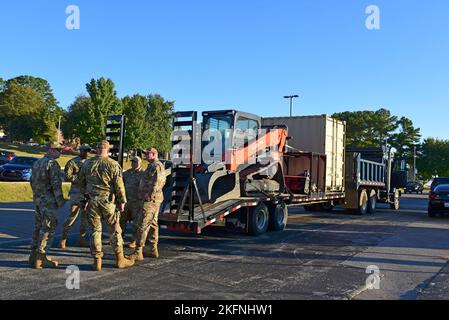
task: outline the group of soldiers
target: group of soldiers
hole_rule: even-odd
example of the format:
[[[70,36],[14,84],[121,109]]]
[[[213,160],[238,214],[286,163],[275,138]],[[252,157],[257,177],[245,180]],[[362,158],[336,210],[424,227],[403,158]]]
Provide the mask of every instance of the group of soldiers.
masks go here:
[[[66,249],[68,235],[78,216],[81,216],[79,247],[89,247],[87,239],[90,233],[90,250],[94,259],[93,270],[102,271],[102,221],[107,226],[110,243],[116,255],[116,267],[120,269],[131,267],[137,261],[143,261],[145,256],[158,258],[158,213],[163,200],[163,190],[166,180],[164,165],[158,160],[158,151],[154,148],[148,149],[145,154],[149,163],[146,171],[142,167],[142,158],[132,157],[132,168],[123,173],[122,169],[118,163],[109,157],[110,143],[102,140],[97,147],[97,155],[89,160],[90,146],[80,146],[80,155],[69,161],[65,168],[65,180],[71,183],[70,197],[71,205],[70,213],[63,227],[62,237],[58,247]],[[63,147],[57,143],[49,143],[47,147],[47,154],[35,163],[32,170],[31,183],[36,214],[29,262],[31,266],[37,269],[58,267],[58,262],[48,257],[47,253],[52,245],[58,220],[58,210],[66,205],[62,190],[61,168],[56,160],[60,157]],[[127,221],[133,221],[133,239],[129,246],[135,250],[130,256],[124,256],[123,239]],[[151,250],[144,251],[147,238],[151,240]]]

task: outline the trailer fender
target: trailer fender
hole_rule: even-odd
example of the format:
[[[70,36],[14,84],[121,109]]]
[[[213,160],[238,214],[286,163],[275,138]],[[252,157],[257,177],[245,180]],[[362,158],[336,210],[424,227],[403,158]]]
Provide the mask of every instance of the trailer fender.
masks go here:
[[[351,189],[347,189],[345,195],[345,202],[343,205],[344,208],[348,210],[357,210],[359,207],[359,194],[358,190]]]

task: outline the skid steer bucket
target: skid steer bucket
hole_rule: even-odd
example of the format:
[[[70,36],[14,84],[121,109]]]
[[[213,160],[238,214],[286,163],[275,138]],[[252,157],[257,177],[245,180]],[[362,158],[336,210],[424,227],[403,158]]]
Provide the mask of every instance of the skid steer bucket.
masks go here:
[[[228,173],[226,170],[224,170],[208,173],[197,173],[196,178],[199,191],[202,203],[214,203],[226,201],[232,199],[237,199],[241,196],[239,176],[238,173]]]

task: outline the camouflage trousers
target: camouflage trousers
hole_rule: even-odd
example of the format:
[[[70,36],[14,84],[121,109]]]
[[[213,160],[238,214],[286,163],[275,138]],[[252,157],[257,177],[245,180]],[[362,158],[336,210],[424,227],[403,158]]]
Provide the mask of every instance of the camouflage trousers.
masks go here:
[[[87,230],[88,224],[86,211],[81,208],[80,204],[76,203],[72,203],[71,206],[71,210],[69,215],[63,227],[62,237],[63,239],[67,239],[69,233],[75,223],[78,216],[79,214],[80,216],[80,236],[83,240],[87,238]]]
[[[141,213],[138,220],[137,233],[137,247],[144,247],[147,239],[149,237],[151,238],[150,241],[153,247],[158,245],[159,228],[158,225],[158,216],[161,203],[162,202],[151,201],[147,202],[144,202],[142,208]]]
[[[137,240],[137,228],[138,218],[140,214],[141,208],[141,204],[139,201],[135,201],[126,204],[125,211],[120,216],[120,225],[123,232],[123,236],[124,238],[127,223],[130,221],[132,222],[133,232],[133,240]]]
[[[115,253],[118,254],[123,253],[123,243],[122,232],[119,219],[120,215],[116,210],[116,205],[103,198],[94,198],[89,201],[87,209],[87,215],[90,227],[92,231],[92,235],[90,243],[92,257],[99,258],[103,257],[102,248],[102,221],[104,221],[108,231],[110,243]]]
[[[31,251],[36,251],[43,254],[47,253],[51,247],[53,242],[57,224],[58,220],[58,208],[54,205],[44,205],[36,204],[35,209],[35,225],[32,237]]]

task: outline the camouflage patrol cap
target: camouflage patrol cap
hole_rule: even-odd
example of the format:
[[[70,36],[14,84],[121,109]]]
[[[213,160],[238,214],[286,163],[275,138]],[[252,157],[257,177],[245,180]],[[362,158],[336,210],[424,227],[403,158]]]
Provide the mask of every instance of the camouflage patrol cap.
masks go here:
[[[84,144],[80,146],[79,150],[82,151],[91,151],[91,147],[89,145],[85,144]]]
[[[102,149],[109,149],[111,148],[110,143],[106,140],[102,140],[104,141],[99,142],[97,146],[97,148]]]
[[[141,158],[137,156],[133,156],[131,159],[132,162],[142,162],[142,159]]]
[[[60,150],[64,148],[65,147],[60,144],[61,143],[55,142],[50,142],[46,145],[47,149],[56,149]]]

